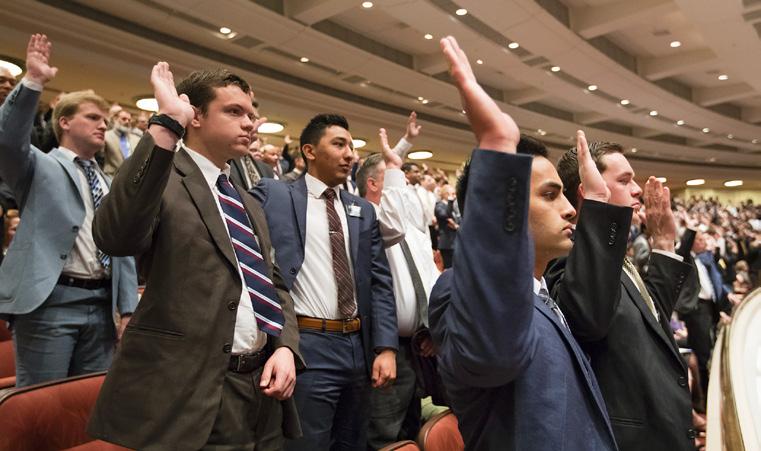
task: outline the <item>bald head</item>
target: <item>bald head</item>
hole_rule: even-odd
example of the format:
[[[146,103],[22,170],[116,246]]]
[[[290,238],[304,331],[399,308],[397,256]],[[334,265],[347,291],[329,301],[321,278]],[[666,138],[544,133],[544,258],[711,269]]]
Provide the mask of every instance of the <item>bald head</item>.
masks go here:
[[[0,105],[3,104],[7,96],[12,90],[16,83],[16,78],[11,74],[10,70],[4,67],[0,67]]]

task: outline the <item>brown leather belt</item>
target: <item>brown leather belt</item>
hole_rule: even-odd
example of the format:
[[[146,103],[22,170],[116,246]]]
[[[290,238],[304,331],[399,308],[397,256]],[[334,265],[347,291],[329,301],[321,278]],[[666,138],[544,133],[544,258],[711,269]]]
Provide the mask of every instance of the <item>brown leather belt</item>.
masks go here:
[[[346,334],[359,331],[361,327],[361,323],[359,318],[348,319],[344,320],[333,320],[301,316],[297,317],[299,329],[315,330],[323,332],[340,332]]]

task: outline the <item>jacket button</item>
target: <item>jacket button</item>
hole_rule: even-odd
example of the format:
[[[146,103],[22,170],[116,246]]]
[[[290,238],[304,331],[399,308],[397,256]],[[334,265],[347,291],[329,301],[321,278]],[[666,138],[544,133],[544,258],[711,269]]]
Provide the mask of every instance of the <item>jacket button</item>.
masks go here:
[[[226,353],[230,353],[232,349],[232,345],[228,343],[225,343],[223,347],[223,352]]]
[[[133,179],[133,183],[136,184],[138,184],[140,182],[140,178],[136,176]]]
[[[696,435],[696,433],[694,429],[691,428],[687,430],[687,437],[692,440],[695,439]]]
[[[73,226],[71,230],[73,231],[71,232],[77,233],[79,230],[79,226]]]
[[[60,254],[60,256],[59,256],[61,260],[65,260],[67,257],[67,255],[65,254]]]
[[[291,268],[289,271],[290,274],[294,275],[296,274],[296,270],[295,268]]]
[[[687,387],[688,383],[686,378],[684,376],[680,376],[678,379],[678,382],[679,386],[683,387]]]
[[[230,311],[235,311],[237,308],[237,303],[235,302],[229,302],[227,306]]]
[[[512,232],[515,231],[515,226],[512,222],[508,222],[505,226],[505,230],[508,232]]]
[[[518,182],[516,178],[514,177],[510,177],[508,181],[509,186],[516,186]]]

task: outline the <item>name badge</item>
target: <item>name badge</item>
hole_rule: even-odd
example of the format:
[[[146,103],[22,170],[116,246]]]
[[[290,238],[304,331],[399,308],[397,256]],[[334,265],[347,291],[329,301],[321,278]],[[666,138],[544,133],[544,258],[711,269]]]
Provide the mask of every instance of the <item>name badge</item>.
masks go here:
[[[352,204],[348,206],[347,211],[348,215],[352,217],[361,217],[361,209],[360,205]]]

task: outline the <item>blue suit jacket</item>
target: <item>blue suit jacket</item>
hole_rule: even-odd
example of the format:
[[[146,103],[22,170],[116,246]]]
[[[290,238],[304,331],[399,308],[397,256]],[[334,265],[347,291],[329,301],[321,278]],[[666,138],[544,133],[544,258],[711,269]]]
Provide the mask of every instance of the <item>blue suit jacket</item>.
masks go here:
[[[390,270],[384,250],[375,211],[368,201],[341,190],[340,197],[344,206],[357,205],[362,209],[359,217],[347,215],[349,233],[350,255],[353,266],[359,316],[368,369],[371,370],[375,350],[381,348],[398,349],[398,334],[395,301]],[[291,183],[263,178],[252,192],[260,201],[266,214],[271,239],[275,252],[275,259],[282,272],[284,282],[288,289],[292,288],[304,260],[307,220],[307,190],[305,177],[301,177]],[[332,277],[330,262],[326,262],[325,277]]]
[[[439,368],[467,448],[471,450],[612,450],[616,447],[603,401],[590,366],[571,334],[533,291],[533,246],[527,223],[531,157],[478,150],[473,155],[467,192],[467,210],[458,233],[453,268],[441,275],[431,295],[429,315],[433,339],[439,350]]]
[[[85,216],[85,206],[79,188],[80,182],[76,166],[57,147],[47,155],[30,144],[30,135],[41,92],[28,89],[19,83],[0,108],[0,176],[11,188],[19,204],[22,221],[0,269],[0,315],[26,314],[38,308],[49,296],[56,284]],[[134,259],[130,257],[112,258],[112,305],[114,313],[132,313],[137,303],[137,281]]]

